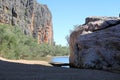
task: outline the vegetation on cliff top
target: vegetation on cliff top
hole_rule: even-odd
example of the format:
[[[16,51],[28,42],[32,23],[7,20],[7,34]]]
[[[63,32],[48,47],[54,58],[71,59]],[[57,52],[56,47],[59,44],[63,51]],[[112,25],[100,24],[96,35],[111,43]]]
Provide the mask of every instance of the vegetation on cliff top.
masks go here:
[[[36,40],[33,38],[29,36],[24,35],[19,28],[20,27],[15,26],[7,25],[0,24],[0,56],[11,59],[40,59],[38,58],[44,57],[48,55],[55,56],[60,56],[67,55],[69,54],[69,50],[68,47],[63,47],[59,45],[53,46],[52,46],[48,44],[43,44],[39,45],[37,44],[37,40]]]

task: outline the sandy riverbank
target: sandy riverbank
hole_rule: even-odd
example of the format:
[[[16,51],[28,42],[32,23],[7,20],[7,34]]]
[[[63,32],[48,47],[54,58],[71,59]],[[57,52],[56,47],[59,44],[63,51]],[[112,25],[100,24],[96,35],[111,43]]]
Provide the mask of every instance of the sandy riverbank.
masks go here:
[[[56,67],[52,67],[52,66],[47,63],[49,62],[41,61],[36,61],[20,60],[9,60],[2,58],[0,58],[0,80],[120,80],[120,74],[114,73],[103,71],[95,70],[79,69],[66,68]]]
[[[40,65],[51,66],[47,61],[43,61],[35,60],[21,60],[23,59],[19,60],[11,60],[0,57],[0,60],[5,61],[17,63],[28,64],[39,64]]]

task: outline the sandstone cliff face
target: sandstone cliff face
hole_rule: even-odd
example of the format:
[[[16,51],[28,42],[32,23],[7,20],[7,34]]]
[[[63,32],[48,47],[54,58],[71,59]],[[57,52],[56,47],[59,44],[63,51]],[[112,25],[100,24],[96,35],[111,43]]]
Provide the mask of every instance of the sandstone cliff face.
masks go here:
[[[79,26],[71,33],[70,38],[69,44],[70,46],[70,65],[74,67],[83,68],[101,69],[110,70],[116,70],[120,72],[120,18],[116,17],[89,17],[85,19],[87,20],[86,21],[84,25],[81,25]]]
[[[46,5],[39,4],[35,1],[37,0],[0,0],[0,23],[15,25],[16,26],[20,26],[21,30],[25,33],[24,34],[28,35],[32,35],[34,38],[38,38],[38,42],[39,44],[42,43],[46,43],[53,44],[53,34],[52,21],[52,17],[51,13]]]

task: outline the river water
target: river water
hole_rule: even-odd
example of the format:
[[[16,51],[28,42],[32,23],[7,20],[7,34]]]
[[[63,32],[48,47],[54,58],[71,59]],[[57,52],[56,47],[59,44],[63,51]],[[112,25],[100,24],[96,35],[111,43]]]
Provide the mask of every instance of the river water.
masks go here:
[[[59,56],[57,57],[53,57],[51,60],[52,63],[56,62],[55,63],[57,62],[60,63],[69,63],[69,56]],[[70,66],[61,66],[64,67],[68,68]]]

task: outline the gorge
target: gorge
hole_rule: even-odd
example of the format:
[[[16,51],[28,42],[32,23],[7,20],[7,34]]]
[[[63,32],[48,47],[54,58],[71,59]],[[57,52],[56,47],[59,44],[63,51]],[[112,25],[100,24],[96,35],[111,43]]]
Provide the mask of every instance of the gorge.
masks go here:
[[[8,24],[20,27],[23,33],[28,36],[32,36],[38,40],[38,44],[45,43],[47,43],[53,45],[54,41],[53,40],[53,32],[52,17],[51,13],[47,6],[42,4],[37,3],[37,1],[35,0],[0,0],[0,23],[4,24]]]

